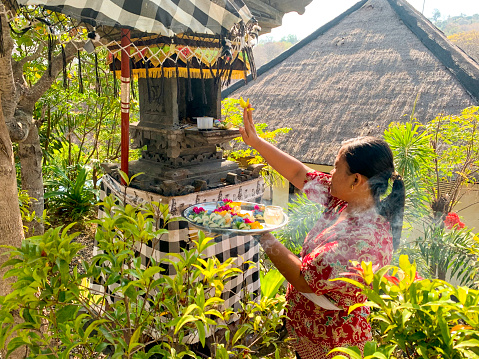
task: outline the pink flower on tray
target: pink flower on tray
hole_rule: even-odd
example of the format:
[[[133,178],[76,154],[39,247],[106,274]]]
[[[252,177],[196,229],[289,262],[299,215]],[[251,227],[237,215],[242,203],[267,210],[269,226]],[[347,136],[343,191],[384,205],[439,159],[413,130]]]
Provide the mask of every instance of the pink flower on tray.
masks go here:
[[[221,206],[215,209],[213,212],[218,212],[229,211],[233,209],[228,205],[223,205],[225,206]]]
[[[207,212],[206,211],[203,207],[195,207],[194,206],[193,211],[195,214],[199,214],[203,212]]]
[[[244,218],[244,223],[250,224],[255,222],[253,221],[252,220],[248,218]]]

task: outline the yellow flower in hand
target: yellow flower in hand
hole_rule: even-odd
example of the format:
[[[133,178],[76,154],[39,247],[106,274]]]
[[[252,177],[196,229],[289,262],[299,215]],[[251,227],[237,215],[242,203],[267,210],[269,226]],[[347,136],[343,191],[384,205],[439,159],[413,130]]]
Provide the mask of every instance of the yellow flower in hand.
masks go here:
[[[249,112],[250,111],[255,110],[252,108],[248,108],[250,105],[249,97],[246,102],[241,96],[239,102],[241,107],[246,109],[247,107]]]

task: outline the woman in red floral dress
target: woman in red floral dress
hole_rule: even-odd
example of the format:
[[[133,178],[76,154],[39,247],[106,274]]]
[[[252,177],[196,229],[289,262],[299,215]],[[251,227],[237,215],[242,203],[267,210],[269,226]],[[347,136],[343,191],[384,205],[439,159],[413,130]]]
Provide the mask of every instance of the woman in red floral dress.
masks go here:
[[[308,198],[325,205],[325,212],[307,235],[299,259],[269,233],[261,236],[260,243],[274,264],[289,282],[287,297],[289,305],[287,326],[299,359],[333,358],[328,353],[332,348],[355,346],[363,348],[365,343],[371,339],[371,328],[367,320],[369,307],[360,307],[348,314],[349,307],[357,303],[363,303],[367,298],[355,287],[342,281],[329,281],[349,271],[350,261],[370,261],[374,265],[385,266],[391,261],[394,243],[399,243],[401,233],[405,196],[404,184],[394,171],[392,152],[385,141],[372,137],[357,138],[345,142],[339,152],[330,175],[312,170],[297,160],[257,136],[252,119],[252,111],[244,110],[244,128],[239,128],[245,143],[253,147],[265,158],[267,162],[294,185],[305,192]],[[383,200],[379,199],[387,191],[390,178],[393,183],[390,195]]]

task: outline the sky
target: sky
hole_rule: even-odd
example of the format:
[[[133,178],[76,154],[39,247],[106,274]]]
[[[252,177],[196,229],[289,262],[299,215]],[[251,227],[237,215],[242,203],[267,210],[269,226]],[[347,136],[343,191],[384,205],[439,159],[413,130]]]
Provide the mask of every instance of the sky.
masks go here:
[[[293,12],[285,15],[283,19],[283,25],[277,28],[273,29],[271,33],[262,36],[271,36],[276,40],[280,40],[281,38],[290,34],[295,34],[299,40],[305,37],[355,4],[359,0],[313,0],[306,8],[305,14],[301,15]],[[424,14],[427,18],[431,18],[435,9],[438,9],[441,15],[441,19],[446,19],[448,16],[471,15],[479,13],[479,0],[409,0],[407,1],[419,11],[422,12],[424,4]]]

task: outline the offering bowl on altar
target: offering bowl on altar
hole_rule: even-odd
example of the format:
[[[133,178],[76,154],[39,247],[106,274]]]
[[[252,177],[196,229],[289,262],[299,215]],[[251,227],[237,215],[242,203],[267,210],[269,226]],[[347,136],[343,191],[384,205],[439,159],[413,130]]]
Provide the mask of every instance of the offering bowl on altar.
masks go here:
[[[201,130],[206,129],[212,129],[213,127],[213,117],[197,117],[197,128]]]

